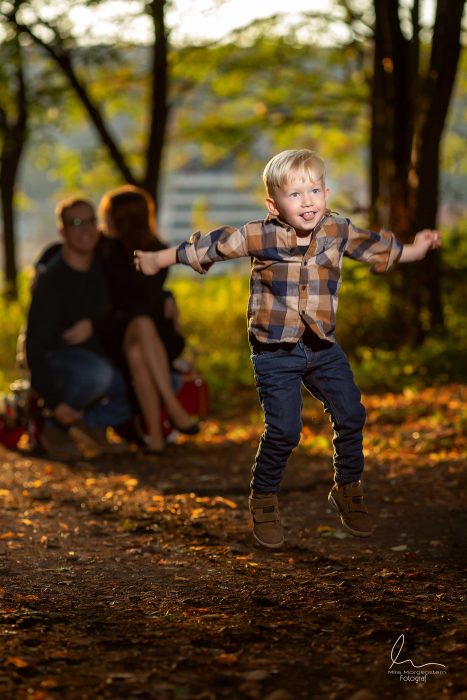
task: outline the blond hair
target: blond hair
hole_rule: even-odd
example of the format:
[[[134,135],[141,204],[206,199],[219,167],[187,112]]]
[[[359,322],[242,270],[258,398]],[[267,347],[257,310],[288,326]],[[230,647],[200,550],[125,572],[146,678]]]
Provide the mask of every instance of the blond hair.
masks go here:
[[[314,151],[307,149],[298,149],[296,150],[285,150],[274,156],[267,164],[263,172],[263,180],[267,194],[272,197],[275,190],[283,186],[289,180],[291,175],[295,174],[304,179],[307,178],[314,182],[321,182],[324,187],[325,183],[325,164],[323,159]]]

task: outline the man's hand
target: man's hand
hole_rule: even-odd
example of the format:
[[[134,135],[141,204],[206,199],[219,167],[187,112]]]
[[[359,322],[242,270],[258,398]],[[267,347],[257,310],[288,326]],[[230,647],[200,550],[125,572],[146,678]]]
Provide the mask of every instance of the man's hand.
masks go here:
[[[441,245],[441,233],[437,230],[424,229],[416,234],[413,243],[408,245],[404,245],[399,262],[412,262],[422,260],[430,249],[438,249]]]
[[[78,411],[65,403],[59,403],[51,413],[54,418],[60,423],[64,425],[71,425],[81,420],[83,416],[84,412],[82,411]]]
[[[74,345],[82,343],[92,337],[93,333],[93,327],[91,319],[82,319],[66,330],[62,335],[62,339],[69,345]]]

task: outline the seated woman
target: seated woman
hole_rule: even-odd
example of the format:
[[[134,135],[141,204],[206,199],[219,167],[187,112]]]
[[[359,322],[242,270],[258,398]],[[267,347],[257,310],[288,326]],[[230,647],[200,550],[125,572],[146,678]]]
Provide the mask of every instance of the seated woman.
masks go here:
[[[149,193],[128,184],[104,195],[99,206],[99,213],[103,226],[102,254],[101,258],[114,311],[117,331],[112,343],[114,347],[122,348],[145,423],[148,439],[147,451],[157,453],[162,451],[165,443],[161,421],[161,405],[164,404],[174,428],[185,434],[196,434],[199,430],[199,422],[187,413],[176,397],[172,384],[170,363],[179,356],[184,346],[184,341],[167,309],[174,300],[162,289],[167,275],[165,270],[154,276],[144,276],[136,271],[133,262],[133,251],[137,249],[157,251],[165,247],[157,235],[155,224],[155,205]]]

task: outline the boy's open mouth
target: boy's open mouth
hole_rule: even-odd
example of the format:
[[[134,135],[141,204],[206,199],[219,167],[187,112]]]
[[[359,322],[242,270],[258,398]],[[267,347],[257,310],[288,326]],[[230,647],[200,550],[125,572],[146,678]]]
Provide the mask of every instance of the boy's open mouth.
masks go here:
[[[301,216],[305,221],[309,221],[313,219],[315,217],[316,213],[317,212],[311,211],[307,211],[309,212],[303,212],[301,215]]]

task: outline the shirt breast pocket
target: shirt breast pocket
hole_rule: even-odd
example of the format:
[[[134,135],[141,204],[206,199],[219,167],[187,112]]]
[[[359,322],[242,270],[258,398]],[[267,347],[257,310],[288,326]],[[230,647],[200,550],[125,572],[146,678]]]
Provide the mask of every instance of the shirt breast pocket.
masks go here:
[[[334,268],[339,267],[344,250],[345,245],[345,241],[342,239],[334,237],[321,237],[316,240],[316,247],[315,256],[317,265],[328,268]]]

